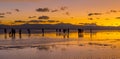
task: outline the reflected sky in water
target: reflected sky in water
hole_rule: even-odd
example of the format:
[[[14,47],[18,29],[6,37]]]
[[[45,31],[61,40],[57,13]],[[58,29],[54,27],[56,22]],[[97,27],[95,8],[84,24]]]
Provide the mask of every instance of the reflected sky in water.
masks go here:
[[[92,33],[89,32],[91,31],[84,31],[83,33],[79,33],[76,31],[71,31],[68,33],[62,33],[46,31],[45,32],[44,34],[38,31],[34,32],[31,32],[31,34],[23,33],[22,33],[20,37],[19,33],[16,33],[15,38],[9,37],[9,34],[0,34],[0,53],[0,59],[90,59],[120,59],[120,31],[118,30],[103,30],[99,31],[92,31]]]

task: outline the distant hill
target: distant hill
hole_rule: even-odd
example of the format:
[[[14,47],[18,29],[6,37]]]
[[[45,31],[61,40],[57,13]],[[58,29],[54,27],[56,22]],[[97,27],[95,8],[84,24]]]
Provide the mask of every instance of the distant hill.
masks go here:
[[[86,25],[88,26],[78,25],[74,25],[67,23],[61,23],[57,24],[28,24],[18,25],[10,26],[4,25],[0,25],[0,28],[8,28],[6,29],[10,28],[14,28],[19,29],[19,28],[24,29],[30,28],[31,29],[39,29],[43,28],[48,29],[60,29],[58,28],[63,29],[65,29],[63,28],[68,29],[68,28],[71,29],[78,29],[79,28],[87,30],[91,29],[98,30],[120,30],[120,27],[108,26],[96,26],[98,25],[94,26],[92,26]]]

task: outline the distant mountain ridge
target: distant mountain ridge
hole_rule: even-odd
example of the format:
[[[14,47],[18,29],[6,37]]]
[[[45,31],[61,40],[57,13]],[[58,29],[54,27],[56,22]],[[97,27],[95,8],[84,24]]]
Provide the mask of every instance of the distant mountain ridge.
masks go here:
[[[35,29],[39,29],[43,28],[48,29],[69,29],[67,28],[72,29],[78,29],[79,28],[87,30],[91,29],[98,30],[120,30],[120,27],[110,26],[96,26],[98,25],[94,26],[88,26],[90,25],[86,26],[80,25],[75,25],[67,23],[60,23],[58,24],[30,24],[16,25],[12,26],[4,25],[0,25],[1,30],[2,29],[5,28],[9,29],[7,28],[14,28],[18,29],[16,28],[21,29],[19,28],[24,29],[28,29],[26,28]]]

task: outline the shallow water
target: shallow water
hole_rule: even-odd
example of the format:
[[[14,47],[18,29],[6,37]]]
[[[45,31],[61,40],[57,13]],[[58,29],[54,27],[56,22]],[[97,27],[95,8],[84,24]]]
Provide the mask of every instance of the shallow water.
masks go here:
[[[30,35],[23,33],[20,39],[19,34],[16,34],[16,37],[14,39],[8,36],[10,35],[6,34],[8,35],[2,34],[0,34],[0,59],[120,59],[120,31],[116,30],[112,31],[105,30],[107,31],[93,31],[91,34],[88,30],[88,33],[87,31],[83,33],[79,33],[76,31],[71,31],[68,35],[68,33],[63,34],[65,33],[48,32],[44,33],[44,35],[41,33],[35,33]]]

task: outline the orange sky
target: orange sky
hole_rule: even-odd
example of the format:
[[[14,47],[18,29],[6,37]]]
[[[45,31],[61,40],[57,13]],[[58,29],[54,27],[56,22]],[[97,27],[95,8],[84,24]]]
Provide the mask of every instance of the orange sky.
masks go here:
[[[108,26],[120,26],[120,21],[119,17],[120,13],[119,5],[120,5],[119,3],[120,1],[116,0],[0,0],[0,8],[1,6],[0,10],[1,10],[0,12],[0,19],[1,23],[7,24],[14,23],[13,21],[19,20],[28,22],[28,21],[32,20],[47,21],[42,23],[56,23],[62,22],[67,23],[77,24],[82,23],[96,23],[97,25]],[[49,10],[49,12],[45,12],[37,11],[35,10],[39,8],[43,8],[41,9],[48,8]],[[47,16],[50,18],[48,19],[39,19],[37,18],[42,16]],[[101,13],[101,15],[94,15],[94,12],[95,13]],[[50,22],[47,20],[58,21],[60,22],[51,22]],[[89,14],[91,13],[92,14],[93,12],[93,15],[89,16],[87,15]],[[1,15],[3,12],[4,14],[5,15]],[[3,17],[1,17],[1,16],[5,16]],[[51,12],[54,11],[56,12]],[[32,17],[35,16],[37,17]],[[31,17],[33,18],[28,18]],[[41,23],[43,22],[39,22]]]

